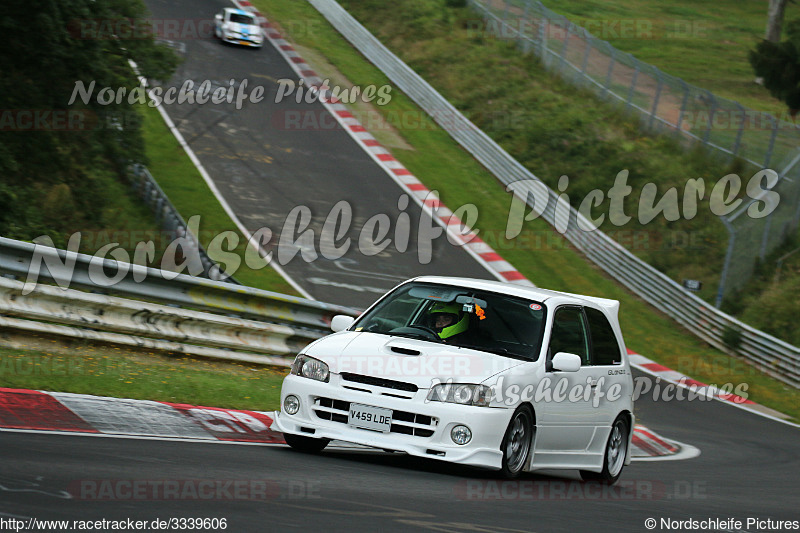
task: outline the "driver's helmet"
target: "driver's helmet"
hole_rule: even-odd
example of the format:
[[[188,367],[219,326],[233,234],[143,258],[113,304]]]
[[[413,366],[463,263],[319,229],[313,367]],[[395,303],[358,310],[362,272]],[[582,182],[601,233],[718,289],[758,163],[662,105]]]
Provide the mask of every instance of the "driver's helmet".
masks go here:
[[[463,312],[462,305],[455,303],[437,303],[433,305],[429,311],[431,326],[441,339],[446,339],[463,332],[468,329],[469,317],[467,313]],[[446,325],[437,327],[437,319],[445,319]]]

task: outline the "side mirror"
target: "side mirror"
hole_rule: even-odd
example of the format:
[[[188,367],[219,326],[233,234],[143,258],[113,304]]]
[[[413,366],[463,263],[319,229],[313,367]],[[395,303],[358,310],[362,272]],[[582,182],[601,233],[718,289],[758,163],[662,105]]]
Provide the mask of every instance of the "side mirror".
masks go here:
[[[582,362],[581,357],[575,354],[564,352],[559,352],[552,358],[552,367],[553,371],[571,372],[575,372],[579,370]]]
[[[216,14],[215,17],[216,21],[221,22],[223,19],[223,15],[221,14]]]
[[[332,318],[331,322],[330,327],[333,332],[337,332],[342,331],[348,328],[355,322],[355,318],[349,316],[343,315],[337,315]]]

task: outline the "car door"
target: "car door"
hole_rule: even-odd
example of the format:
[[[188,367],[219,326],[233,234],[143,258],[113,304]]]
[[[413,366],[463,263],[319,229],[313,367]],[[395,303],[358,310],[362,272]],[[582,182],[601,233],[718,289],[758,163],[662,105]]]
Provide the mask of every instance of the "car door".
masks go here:
[[[590,359],[591,369],[588,373],[596,385],[598,396],[592,403],[594,411],[593,423],[596,427],[595,436],[590,448],[598,450],[604,449],[609,430],[617,415],[625,409],[631,394],[631,377],[628,369],[622,363],[622,344],[605,314],[598,309],[587,306],[583,309],[590,335]],[[616,386],[616,394],[612,391]]]
[[[555,310],[547,354],[548,360],[546,378],[550,379],[551,394],[545,397],[537,421],[538,431],[536,441],[536,452],[551,453],[584,451],[588,449],[593,439],[597,424],[598,412],[593,406],[592,397],[592,384],[598,381],[602,370],[591,366],[591,347],[588,325],[581,306],[565,305]],[[549,362],[557,352],[565,352],[575,354],[581,357],[581,368],[575,372],[563,372],[551,367]]]

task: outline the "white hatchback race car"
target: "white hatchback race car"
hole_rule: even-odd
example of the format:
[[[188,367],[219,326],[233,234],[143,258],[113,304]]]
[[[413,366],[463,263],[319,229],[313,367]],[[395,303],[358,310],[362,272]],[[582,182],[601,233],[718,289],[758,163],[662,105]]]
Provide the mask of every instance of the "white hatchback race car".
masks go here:
[[[232,8],[224,8],[223,11],[215,16],[215,24],[214,33],[216,37],[226,42],[254,47],[261,47],[264,41],[264,37],[260,26],[254,15],[243,10]]]
[[[630,445],[634,424],[632,375],[618,321],[619,302],[492,281],[443,277],[419,277],[400,284],[358,317],[335,316],[330,327],[336,332],[309,344],[296,358],[282,386],[281,405],[271,429],[282,432],[289,446],[307,452],[319,452],[333,439],[429,458],[496,469],[509,479],[536,469],[578,469],[584,479],[614,483],[630,460]]]

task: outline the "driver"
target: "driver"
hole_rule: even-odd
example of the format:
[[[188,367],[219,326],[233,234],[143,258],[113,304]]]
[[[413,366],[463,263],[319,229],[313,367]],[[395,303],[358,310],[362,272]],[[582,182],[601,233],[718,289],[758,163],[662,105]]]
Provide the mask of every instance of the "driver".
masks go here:
[[[436,302],[429,312],[431,327],[442,340],[447,339],[464,332],[468,329],[469,321],[468,313],[464,312],[461,305],[456,303],[451,303],[445,304]]]

